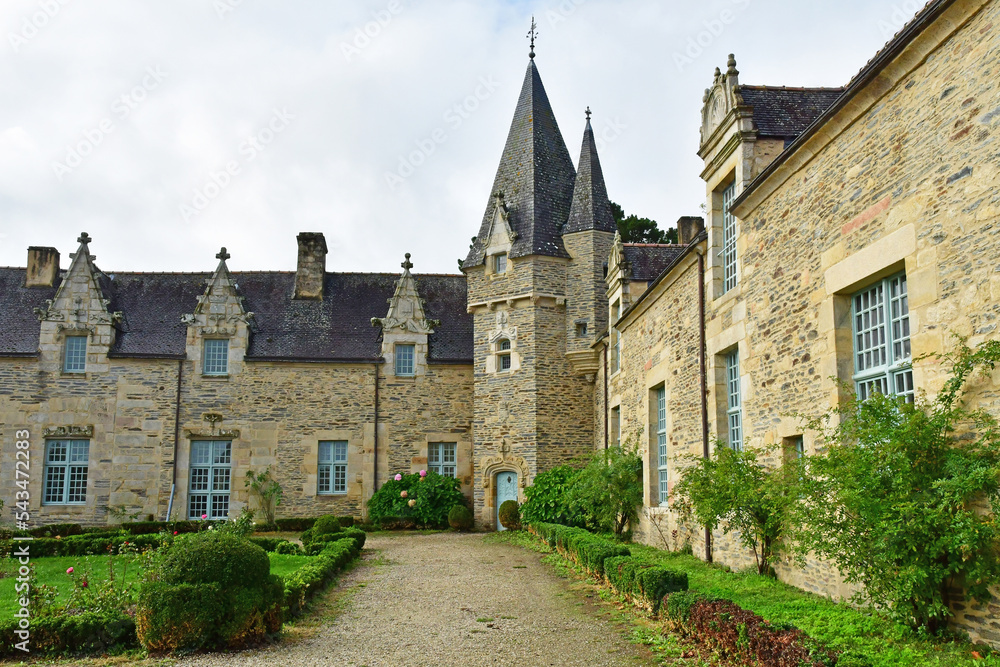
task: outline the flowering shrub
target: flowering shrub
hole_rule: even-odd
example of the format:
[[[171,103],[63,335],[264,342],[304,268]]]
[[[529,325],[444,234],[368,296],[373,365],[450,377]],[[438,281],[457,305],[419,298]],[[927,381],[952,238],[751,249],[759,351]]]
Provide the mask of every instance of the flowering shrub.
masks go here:
[[[444,527],[448,525],[448,514],[453,506],[464,502],[464,497],[460,489],[460,481],[455,478],[443,476],[435,472],[425,472],[424,476],[418,473],[403,475],[398,473],[390,480],[384,483],[368,502],[370,521],[382,524],[384,519],[398,519],[398,523],[404,525],[409,522],[418,525],[434,527]]]

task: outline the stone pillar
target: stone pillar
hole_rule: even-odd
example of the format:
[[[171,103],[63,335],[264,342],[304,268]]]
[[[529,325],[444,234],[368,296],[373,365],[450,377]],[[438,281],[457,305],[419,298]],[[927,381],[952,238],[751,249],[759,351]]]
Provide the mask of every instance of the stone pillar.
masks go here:
[[[678,238],[678,244],[687,245],[691,243],[693,239],[705,229],[704,218],[695,216],[682,216],[677,220]]]

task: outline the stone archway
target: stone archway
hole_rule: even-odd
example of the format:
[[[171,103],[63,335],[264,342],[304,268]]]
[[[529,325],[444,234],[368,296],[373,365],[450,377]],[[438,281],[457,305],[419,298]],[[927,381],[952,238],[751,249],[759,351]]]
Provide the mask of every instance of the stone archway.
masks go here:
[[[527,485],[528,475],[528,465],[522,456],[512,456],[510,444],[504,439],[496,455],[485,457],[480,461],[480,473],[482,477],[482,487],[484,491],[484,506],[482,520],[483,524],[496,528],[496,506],[495,502],[496,490],[496,476],[505,472],[513,472],[518,474],[518,502],[524,502],[523,488]]]

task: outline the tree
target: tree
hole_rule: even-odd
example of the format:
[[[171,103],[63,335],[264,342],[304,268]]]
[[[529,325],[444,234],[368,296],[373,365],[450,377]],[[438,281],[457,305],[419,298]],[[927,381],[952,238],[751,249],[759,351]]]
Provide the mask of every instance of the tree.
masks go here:
[[[759,574],[771,575],[773,558],[780,546],[791,505],[795,499],[792,481],[798,477],[794,464],[770,469],[758,460],[758,454],[769,450],[747,449],[739,453],[718,441],[712,457],[707,459],[690,455],[685,457],[691,464],[683,472],[681,480],[673,488],[671,506],[683,516],[691,516],[710,529],[721,527],[724,533],[736,532],[740,543],[753,551]]]
[[[588,465],[577,473],[566,492],[567,513],[571,516],[580,516],[585,528],[601,531],[613,531],[619,538],[638,517],[638,510],[643,500],[642,473],[642,458],[634,448],[624,446],[611,448],[596,453]]]
[[[614,202],[610,202],[614,219],[623,242],[628,243],[677,243],[677,228],[670,228],[664,231],[659,229],[656,222],[648,218],[640,218],[633,214],[626,217],[623,208]]]
[[[283,492],[281,485],[271,476],[270,467],[259,473],[255,473],[252,469],[246,472],[245,486],[249,491],[250,498],[256,501],[258,509],[263,515],[265,523],[274,524],[276,507],[281,503]]]
[[[833,562],[848,582],[864,585],[857,597],[883,609],[900,622],[934,632],[944,628],[950,615],[947,592],[951,586],[963,586],[972,598],[984,602],[990,599],[988,587],[1000,578],[997,550],[1000,545],[1000,430],[997,419],[983,410],[968,410],[963,405],[966,392],[978,371],[992,371],[1000,358],[1000,341],[988,341],[973,351],[959,338],[952,352],[940,357],[951,364],[951,375],[935,399],[906,404],[898,398],[877,394],[862,402],[853,397],[840,409],[809,421],[809,427],[818,431],[827,450],[807,458],[797,535],[802,551],[811,551]]]

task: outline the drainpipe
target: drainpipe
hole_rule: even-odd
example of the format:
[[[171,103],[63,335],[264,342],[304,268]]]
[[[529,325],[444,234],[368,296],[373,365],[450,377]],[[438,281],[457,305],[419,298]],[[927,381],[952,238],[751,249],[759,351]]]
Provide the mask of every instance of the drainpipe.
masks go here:
[[[709,444],[709,430],[707,395],[707,371],[705,317],[705,262],[704,255],[701,249],[695,249],[698,255],[699,315],[699,334],[700,338],[699,355],[701,391],[701,407],[703,450],[703,456],[706,460],[710,457]],[[706,525],[705,530],[705,553],[707,562],[713,562],[712,549],[712,536],[711,531]]]
[[[179,450],[179,444],[180,428],[179,424],[180,414],[182,382],[182,374],[184,359],[178,360],[177,383],[175,406],[174,450],[173,454],[172,473],[172,481],[170,494],[167,511],[166,521],[170,520],[176,487],[177,465],[177,458]]]
[[[605,343],[603,347],[604,388],[604,407],[605,411],[604,428],[604,449],[607,450],[609,445],[609,422],[608,393],[608,347]]]
[[[374,423],[373,456],[373,494],[377,489],[377,469],[378,447],[379,400],[379,361],[374,362]]]

